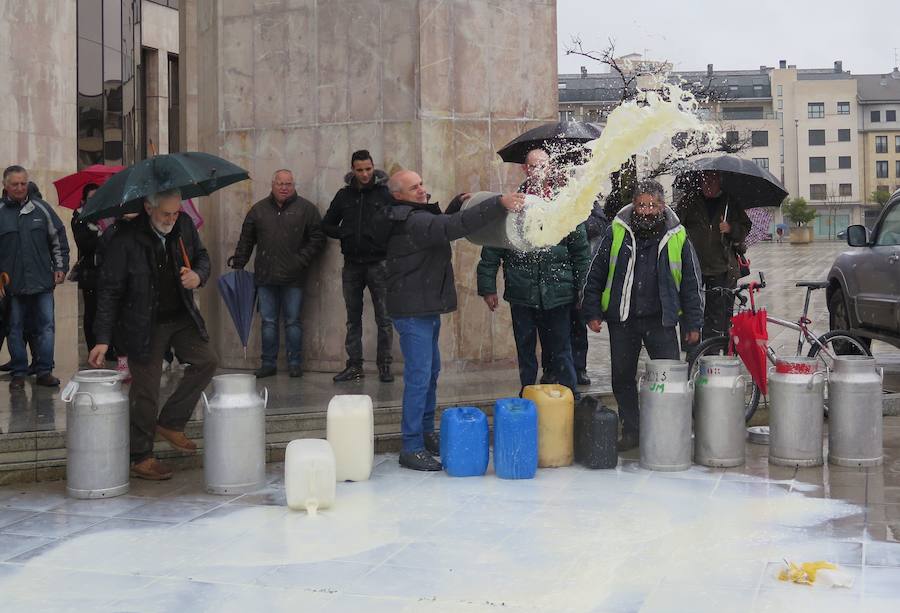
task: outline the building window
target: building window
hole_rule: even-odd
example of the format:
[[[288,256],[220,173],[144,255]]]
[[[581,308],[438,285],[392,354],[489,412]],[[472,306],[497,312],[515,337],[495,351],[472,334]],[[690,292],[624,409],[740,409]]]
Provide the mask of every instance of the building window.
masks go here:
[[[764,147],[768,146],[768,131],[751,131],[751,145],[754,147]]]
[[[811,146],[816,146],[825,145],[825,130],[808,130],[808,144]]]
[[[783,99],[778,99],[777,104],[777,108],[779,109],[783,109]]]
[[[739,88],[738,85],[729,85],[729,92],[734,93],[738,92]]]
[[[168,151],[172,153],[180,151],[180,145],[179,134],[180,130],[179,85],[179,64],[178,55],[170,54],[168,56],[168,131]]]
[[[826,169],[825,157],[809,157],[809,173],[824,173]]]
[[[725,142],[728,144],[735,144],[739,142],[739,131],[726,131],[726,135]]]
[[[818,102],[808,103],[808,118],[813,119],[824,118],[825,114],[824,107],[825,107],[824,103]]]
[[[758,165],[760,167],[764,169],[769,169],[769,159],[767,158],[752,158],[752,161]]]
[[[777,84],[777,96],[782,96],[783,94],[783,85],[779,84],[778,86]]]
[[[851,129],[838,129],[838,142],[849,142],[851,139]]]
[[[875,164],[876,174],[876,178],[888,178],[888,161],[876,161]]]
[[[880,115],[880,111],[876,110],[874,110],[870,112],[870,121],[873,122],[880,122],[881,120]]]
[[[898,161],[895,161],[895,176],[896,178],[900,178],[900,160],[896,160]]]
[[[850,115],[850,102],[837,102],[837,114],[842,115]]]
[[[559,121],[574,121],[574,112],[570,110],[559,110]]]
[[[760,84],[754,84],[753,86],[754,94],[760,94],[763,90],[763,86]]]
[[[885,121],[888,122],[896,122],[896,111],[894,110],[886,110],[885,113]]]
[[[895,137],[895,153],[900,153],[900,135],[896,136]]]
[[[838,169],[851,169],[851,156],[838,156]]]
[[[887,136],[875,136],[875,153],[887,153]]]
[[[810,200],[826,200],[826,184],[810,184]]]
[[[839,184],[839,196],[844,197],[852,197],[852,184]]]

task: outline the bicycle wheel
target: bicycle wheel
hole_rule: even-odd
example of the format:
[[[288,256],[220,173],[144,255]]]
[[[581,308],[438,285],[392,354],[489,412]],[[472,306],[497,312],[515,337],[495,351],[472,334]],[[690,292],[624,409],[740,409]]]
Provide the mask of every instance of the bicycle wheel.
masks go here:
[[[816,358],[829,369],[833,368],[833,359],[828,353],[821,350],[824,345],[832,355],[837,356],[847,355],[852,356],[872,356],[871,352],[864,342],[845,330],[832,330],[817,338],[817,343],[812,344],[807,357]]]
[[[689,376],[693,377],[695,372],[699,369],[699,358],[705,356],[712,356],[716,355],[727,356],[728,352],[729,338],[725,336],[711,338],[702,342],[688,355],[687,359],[689,367]],[[751,382],[747,389],[745,396],[745,421],[749,422],[756,410],[758,406],[760,398],[760,390],[752,380],[746,368],[742,362],[742,372]]]

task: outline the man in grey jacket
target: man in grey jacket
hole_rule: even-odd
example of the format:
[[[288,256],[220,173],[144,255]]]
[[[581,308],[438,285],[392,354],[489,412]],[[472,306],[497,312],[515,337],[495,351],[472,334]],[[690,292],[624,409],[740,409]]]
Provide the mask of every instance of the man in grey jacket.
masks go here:
[[[496,197],[454,214],[443,214],[437,203],[428,203],[430,197],[417,173],[406,170],[394,174],[387,185],[394,201],[379,212],[378,233],[387,246],[387,307],[399,336],[404,362],[404,384],[402,418],[402,449],[399,460],[401,465],[414,470],[433,471],[441,470],[442,466],[432,455],[439,455],[439,437],[434,431],[437,380],[440,370],[439,336],[441,314],[456,311],[457,301],[452,263],[451,241],[461,238],[502,217],[506,210],[519,210],[524,204],[524,194],[510,194]]]
[[[256,203],[246,215],[235,251],[228,265],[240,270],[248,263],[255,246],[254,276],[258,291],[260,315],[262,320],[262,365],[255,373],[258,379],[275,375],[279,343],[278,326],[280,318],[284,319],[287,359],[290,377],[302,377],[302,330],[300,318],[304,282],[311,262],[324,246],[326,239],[321,227],[321,217],[315,205],[297,194],[292,171],[282,168],[273,175],[271,195]]]
[[[6,290],[10,297],[10,315],[8,345],[11,358],[12,378],[10,382],[10,390],[22,390],[28,370],[25,334],[26,317],[33,318],[37,352],[35,358],[36,384],[51,387],[59,386],[59,380],[53,376],[55,336],[53,291],[64,279],[69,267],[69,250],[64,226],[49,204],[28,191],[28,174],[25,168],[11,165],[3,172],[3,186],[7,194],[0,202],[0,269],[9,275],[10,283]]]

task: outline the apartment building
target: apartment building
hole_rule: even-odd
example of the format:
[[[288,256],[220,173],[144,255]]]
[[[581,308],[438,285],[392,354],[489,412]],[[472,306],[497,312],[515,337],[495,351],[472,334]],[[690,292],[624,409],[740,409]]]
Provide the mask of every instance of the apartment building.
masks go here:
[[[857,75],[859,113],[858,118],[859,145],[861,162],[864,196],[867,201],[873,200],[873,192],[878,191],[891,193],[900,188],[900,122],[897,117],[900,113],[900,70],[896,67],[891,73],[870,75]],[[878,207],[867,207],[868,218],[872,219]]]

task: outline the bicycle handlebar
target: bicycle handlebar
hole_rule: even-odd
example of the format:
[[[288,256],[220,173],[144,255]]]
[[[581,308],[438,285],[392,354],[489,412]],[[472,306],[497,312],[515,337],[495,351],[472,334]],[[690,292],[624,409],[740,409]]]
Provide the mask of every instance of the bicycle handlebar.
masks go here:
[[[765,275],[761,270],[759,273],[759,282],[753,281],[747,283],[741,284],[734,288],[716,287],[705,289],[705,292],[710,293],[716,293],[727,294],[739,299],[743,305],[746,300],[746,297],[742,296],[742,293],[751,289],[756,290],[761,289],[766,287]]]

